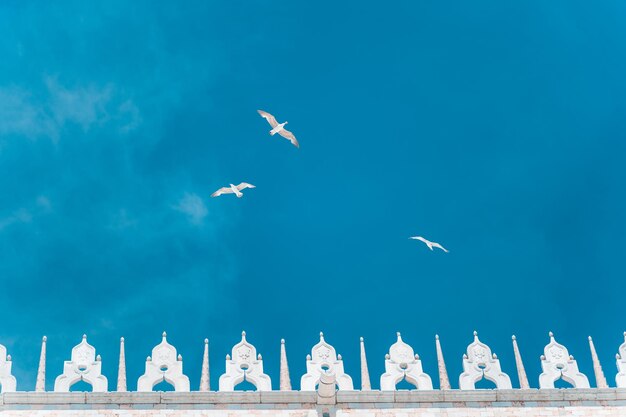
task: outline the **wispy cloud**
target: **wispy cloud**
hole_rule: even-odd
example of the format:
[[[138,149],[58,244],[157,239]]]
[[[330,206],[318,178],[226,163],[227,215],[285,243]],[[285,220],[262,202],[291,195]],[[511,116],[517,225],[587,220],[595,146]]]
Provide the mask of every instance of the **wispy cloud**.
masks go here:
[[[55,77],[47,77],[43,80],[45,85],[45,92],[36,99],[29,89],[19,86],[0,86],[0,134],[7,135],[23,136],[31,139],[36,139],[40,137],[48,137],[55,141],[59,138],[61,131],[69,124],[79,125],[85,132],[95,127],[102,126],[110,123],[116,125],[120,133],[129,133],[140,125],[142,119],[138,107],[128,98],[117,92],[113,84],[98,85],[93,83],[70,87],[62,85]]]
[[[10,226],[18,224],[27,224],[32,222],[34,217],[51,211],[51,204],[48,198],[44,196],[38,196],[33,204],[30,204],[25,207],[21,207],[14,210],[11,213],[0,218],[0,232]]]
[[[57,123],[38,105],[34,101],[28,92],[22,88],[11,86],[6,87],[0,87],[0,135],[21,135],[31,139],[41,136],[57,137]]]
[[[208,211],[201,197],[194,193],[185,193],[185,195],[179,200],[178,204],[174,206],[174,209],[186,215],[191,223],[197,225],[201,225],[208,212]]]
[[[24,208],[20,208],[8,216],[0,219],[0,232],[7,227],[17,223],[29,223],[32,219],[32,215],[30,211]]]

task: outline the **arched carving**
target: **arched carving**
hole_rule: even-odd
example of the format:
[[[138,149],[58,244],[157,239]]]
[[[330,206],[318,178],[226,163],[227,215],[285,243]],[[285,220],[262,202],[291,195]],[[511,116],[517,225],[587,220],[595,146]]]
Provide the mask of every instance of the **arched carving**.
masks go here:
[[[0,378],[1,392],[16,392],[16,378],[11,374],[12,362],[11,356],[7,354],[6,347],[0,344]]]
[[[380,382],[380,390],[395,390],[398,383],[405,379],[419,390],[432,390],[433,386],[430,376],[423,372],[422,364],[419,355],[415,354],[413,348],[402,340],[400,332],[397,332],[397,341],[390,347],[389,352],[385,357],[385,373],[381,375]]]
[[[616,360],[618,372],[616,376],[616,383],[617,387],[622,388],[626,388],[626,332],[624,332],[624,343],[619,346],[618,350],[618,354],[616,354]]]
[[[242,334],[242,340],[232,348],[232,360],[229,354],[226,357],[226,366],[225,373],[220,376],[219,381],[219,391],[234,391],[234,387],[244,381],[244,380],[254,385],[258,391],[271,391],[271,378],[263,372],[263,363],[261,355],[257,353],[256,348],[246,340],[245,330]]]
[[[155,385],[164,381],[174,386],[175,391],[186,392],[190,392],[190,385],[188,377],[183,374],[183,367],[182,356],[177,354],[176,348],[168,343],[166,339],[166,332],[162,333],[162,342],[153,348],[152,352],[152,356],[148,356],[146,360],[145,372],[138,380],[137,387],[137,391],[142,392],[147,392],[152,391]]]
[[[542,374],[539,377],[539,382],[540,388],[554,388],[554,382],[561,378],[572,385],[575,388],[590,388],[588,379],[584,374],[579,371],[577,363],[571,354],[570,356],[566,347],[556,342],[552,332],[549,332],[550,342],[544,349],[544,353],[541,357]]]
[[[484,378],[494,383],[498,389],[512,389],[512,385],[509,377],[506,373],[502,372],[500,363],[495,353],[492,353],[490,347],[480,341],[475,330],[474,335],[474,340],[467,348],[467,353],[463,355],[463,368],[464,372],[459,376],[459,385],[461,390],[475,390],[475,383]]]
[[[306,361],[307,373],[301,377],[301,391],[315,391],[315,387],[319,383],[321,375],[332,374],[335,376],[336,382],[340,390],[353,390],[353,382],[350,376],[345,373],[341,355],[337,355],[333,346],[325,342],[322,331],[320,334],[320,342],[313,346],[311,355],[307,355],[307,363]]]
[[[100,355],[96,356],[96,352],[95,348],[87,343],[87,336],[83,335],[81,342],[72,349],[70,361],[64,361],[63,373],[55,379],[54,392],[69,392],[71,386],[80,381],[83,381],[91,385],[93,392],[108,392],[108,382],[106,377],[101,374],[101,360]]]

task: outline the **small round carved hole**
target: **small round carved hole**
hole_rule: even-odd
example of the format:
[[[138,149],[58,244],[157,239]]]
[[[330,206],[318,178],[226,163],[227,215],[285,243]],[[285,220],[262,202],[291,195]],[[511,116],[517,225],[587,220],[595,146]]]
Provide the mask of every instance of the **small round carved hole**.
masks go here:
[[[559,363],[559,364],[556,365],[556,368],[560,370],[564,369],[565,366],[564,365]]]
[[[482,363],[481,363],[477,365],[479,369],[483,369],[482,370],[486,369],[486,364]]]
[[[168,370],[168,366],[167,365],[163,365],[159,368],[161,372],[166,372]]]
[[[400,369],[405,370],[408,368],[408,364],[406,363],[402,363],[399,365]]]
[[[250,367],[249,366],[247,363],[242,363],[240,366],[241,369],[245,371],[246,370]]]
[[[322,371],[326,372],[330,369],[329,365],[324,364],[324,365],[321,366]]]
[[[82,372],[86,371],[87,370],[87,366],[85,365],[79,365],[78,368],[79,371]]]

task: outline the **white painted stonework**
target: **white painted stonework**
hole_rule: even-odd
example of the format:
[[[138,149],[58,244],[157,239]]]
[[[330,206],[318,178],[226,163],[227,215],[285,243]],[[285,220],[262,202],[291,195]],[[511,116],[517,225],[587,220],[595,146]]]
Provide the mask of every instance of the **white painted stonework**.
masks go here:
[[[475,383],[484,378],[494,383],[498,389],[511,389],[512,385],[509,377],[506,373],[502,372],[499,360],[487,345],[481,342],[478,337],[476,332],[474,332],[474,341],[467,347],[467,351],[463,358],[463,368],[464,372],[459,376],[459,387],[463,390],[475,390]]]
[[[626,332],[624,332],[624,343],[620,345],[616,359],[617,364],[618,372],[616,376],[616,381],[617,387],[626,388]]]
[[[11,356],[7,354],[6,346],[0,345],[0,378],[1,392],[12,392],[16,391],[16,378],[11,374],[12,364]]]
[[[257,353],[256,348],[246,340],[246,334],[244,330],[241,341],[232,348],[232,359],[228,354],[226,358],[226,372],[219,377],[219,391],[234,391],[235,386],[246,380],[255,386],[258,391],[271,391],[271,378],[263,372],[263,363],[261,355]]]
[[[577,363],[573,356],[569,355],[568,351],[566,347],[556,342],[552,332],[549,333],[550,343],[544,347],[544,353],[541,357],[542,374],[539,377],[539,382],[540,388],[554,388],[554,382],[562,378],[562,379],[571,384],[576,388],[590,388],[588,379],[584,374],[579,371]]]
[[[87,343],[87,336],[83,335],[81,342],[72,349],[70,361],[64,361],[63,373],[55,379],[54,392],[69,392],[71,386],[80,381],[83,381],[91,385],[93,392],[108,392],[108,382],[106,377],[100,373],[102,365],[100,355],[96,356],[96,351],[94,347]]]
[[[405,379],[419,390],[432,390],[433,386],[430,376],[424,373],[421,361],[411,346],[402,341],[400,331],[397,334],[397,342],[390,346],[389,353],[385,357],[385,373],[381,375],[380,382],[381,390],[395,390],[398,383]]]
[[[142,392],[147,392],[152,391],[154,386],[164,381],[174,386],[175,391],[184,392],[190,391],[190,385],[188,377],[183,374],[183,366],[182,357],[177,354],[176,348],[167,342],[166,333],[162,333],[162,342],[153,348],[152,355],[146,359],[145,372],[138,380],[137,387],[137,391]]]
[[[323,333],[320,331],[320,342],[313,346],[311,354],[307,356],[307,363],[306,361],[307,373],[301,377],[301,391],[315,391],[315,388],[319,381],[322,374],[332,374],[336,377],[336,382],[340,390],[354,390],[353,382],[351,377],[345,373],[341,355],[337,355],[335,348],[324,340]]]
[[[2,417],[318,417],[317,411],[312,410],[203,410],[71,410],[31,410],[27,411],[11,410],[2,413]]]
[[[540,417],[565,417],[569,416],[576,417],[624,417],[625,408],[619,407],[596,408],[598,407],[532,408],[500,407],[496,408],[425,408],[406,410],[394,410],[394,411],[374,409],[364,410],[338,410],[335,417]]]

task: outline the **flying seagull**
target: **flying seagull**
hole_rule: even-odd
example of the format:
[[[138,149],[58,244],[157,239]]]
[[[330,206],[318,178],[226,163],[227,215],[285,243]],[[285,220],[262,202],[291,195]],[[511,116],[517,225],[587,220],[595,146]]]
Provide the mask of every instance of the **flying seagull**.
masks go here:
[[[248,183],[243,182],[238,185],[231,184],[227,187],[223,187],[219,189],[210,196],[213,197],[217,197],[223,194],[229,194],[234,193],[240,199],[243,195],[242,190],[246,188],[257,188],[253,185]]]
[[[299,144],[296,138],[293,133],[285,129],[284,126],[289,123],[286,121],[283,123],[278,123],[274,116],[266,112],[261,110],[257,110],[260,115],[271,125],[272,129],[269,133],[273,136],[277,133],[290,141],[295,146],[299,149]]]
[[[419,240],[426,244],[431,251],[433,251],[433,247],[439,248],[440,249],[447,253],[450,252],[438,243],[434,242],[432,242],[420,236],[413,236],[415,237],[410,237],[410,239]]]

